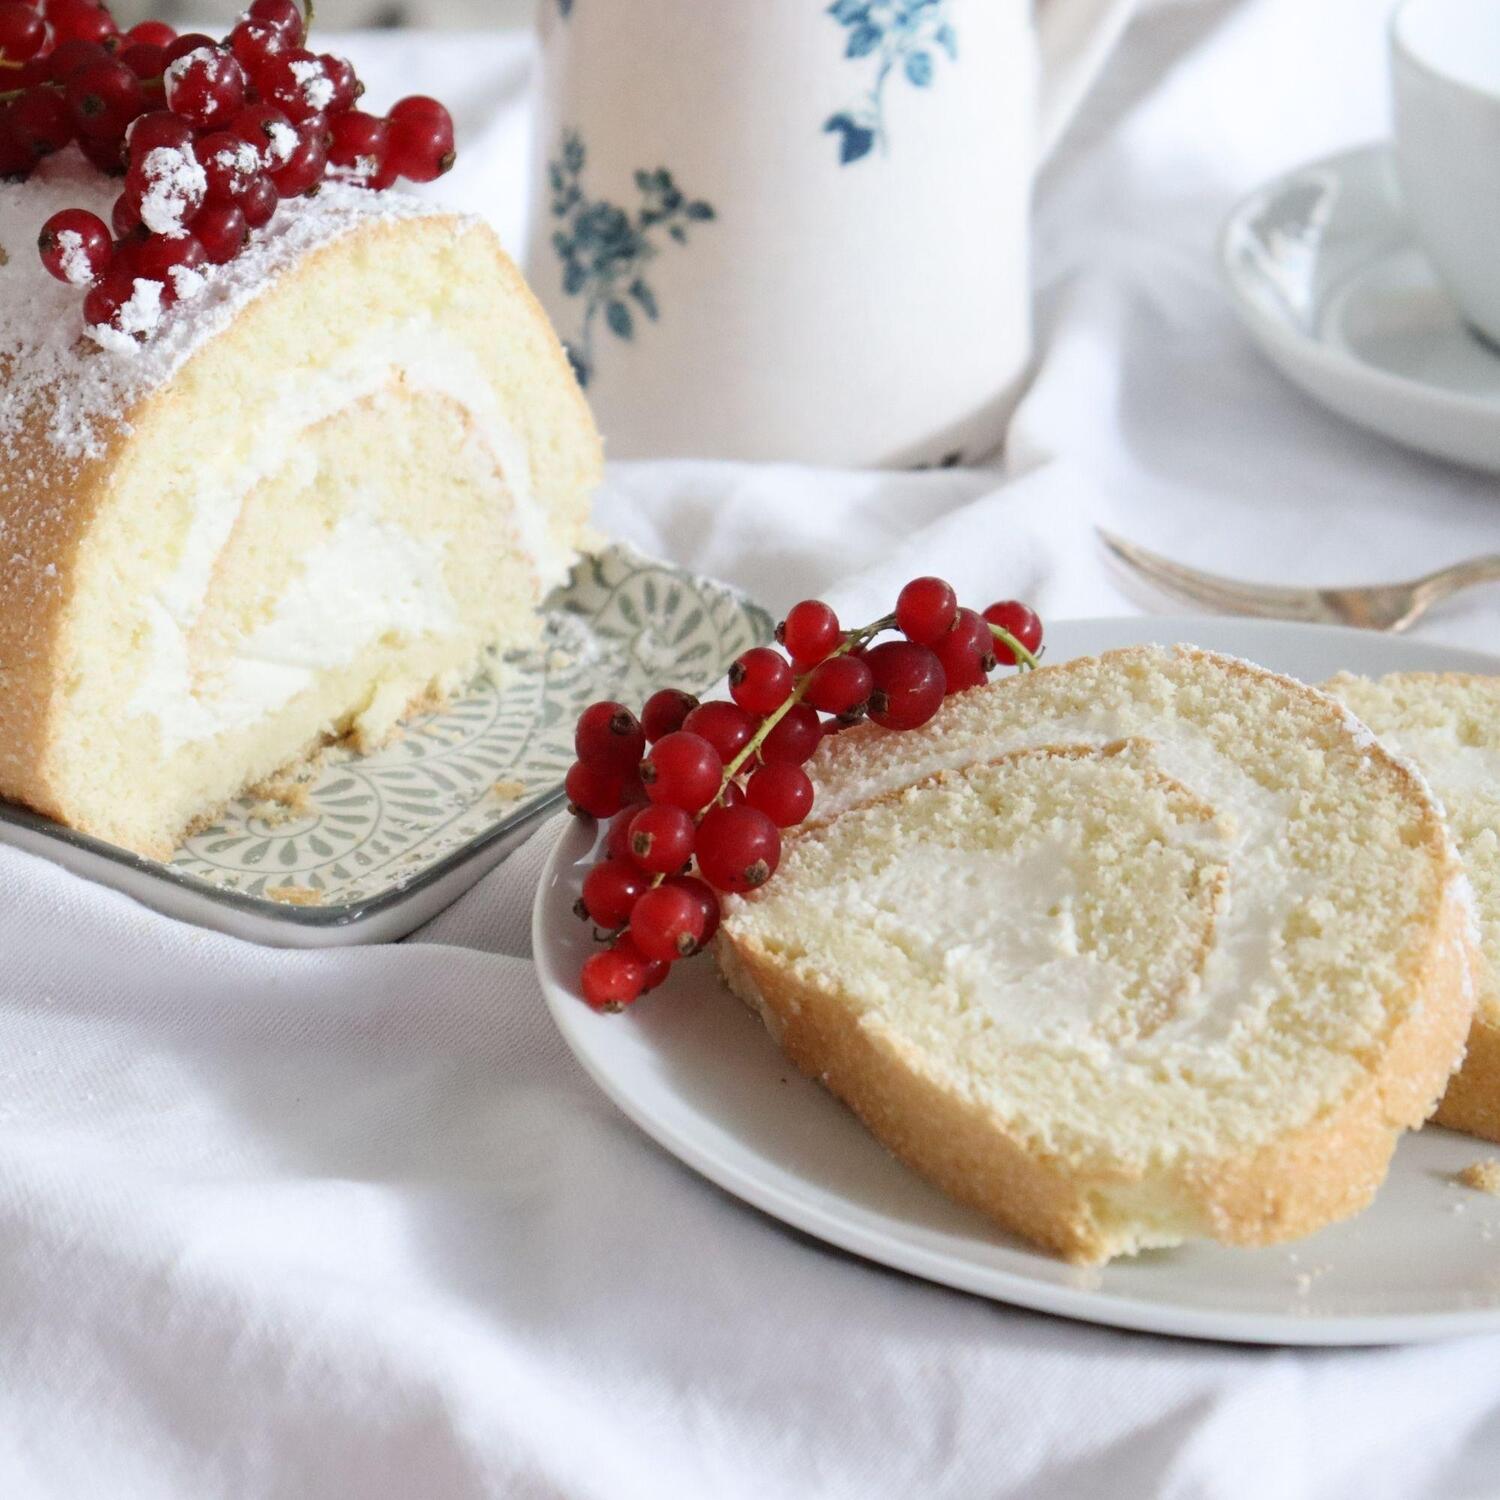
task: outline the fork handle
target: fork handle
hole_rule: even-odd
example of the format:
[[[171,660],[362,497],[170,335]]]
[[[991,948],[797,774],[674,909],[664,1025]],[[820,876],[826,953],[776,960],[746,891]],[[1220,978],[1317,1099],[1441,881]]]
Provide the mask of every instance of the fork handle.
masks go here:
[[[1471,559],[1440,570],[1421,579],[1416,586],[1424,610],[1460,591],[1476,585],[1500,581],[1500,553]]]

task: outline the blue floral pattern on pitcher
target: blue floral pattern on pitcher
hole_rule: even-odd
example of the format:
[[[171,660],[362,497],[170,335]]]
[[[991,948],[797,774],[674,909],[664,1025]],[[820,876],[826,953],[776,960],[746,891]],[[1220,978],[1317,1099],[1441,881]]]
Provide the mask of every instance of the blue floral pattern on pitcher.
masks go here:
[[[666,169],[634,173],[640,199],[634,214],[606,200],[589,198],[581,182],[587,161],[586,148],[576,131],[567,133],[559,156],[548,165],[552,216],[559,221],[551,241],[561,263],[564,294],[583,299],[583,314],[578,337],[567,341],[567,351],[580,384],[587,386],[595,368],[595,339],[600,320],[615,338],[633,340],[639,314],[654,322],[659,316],[659,302],[643,271],[659,253],[662,232],[681,245],[687,242],[689,225],[715,220],[716,212],[710,203],[685,196]]]
[[[936,52],[943,51],[955,62],[958,54],[957,35],[948,14],[949,0],[833,0],[826,11],[847,33],[845,56],[851,60],[874,59],[874,77],[869,90],[861,104],[834,114],[825,122],[824,131],[840,136],[840,164],[847,165],[868,156],[877,146],[884,152],[889,147],[885,119],[885,88],[898,69],[912,86],[927,89],[934,81]]]

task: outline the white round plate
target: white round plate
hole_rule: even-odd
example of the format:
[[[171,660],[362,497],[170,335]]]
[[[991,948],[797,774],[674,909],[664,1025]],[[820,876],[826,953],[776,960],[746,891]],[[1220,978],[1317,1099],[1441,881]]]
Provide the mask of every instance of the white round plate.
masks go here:
[[[1402,208],[1393,157],[1387,145],[1360,148],[1303,167],[1259,189],[1232,211],[1220,239],[1221,268],[1240,317],[1265,354],[1295,383],[1338,414],[1393,440],[1439,457],[1500,472],[1500,354],[1468,329],[1416,240]]]
[[[1467,1164],[1498,1153],[1480,1142],[1433,1127],[1405,1138],[1375,1204],[1359,1217],[1289,1246],[1255,1250],[1194,1245],[1118,1261],[1098,1271],[1074,1268],[951,1202],[899,1164],[826,1091],[795,1073],[754,1016],[726,991],[708,959],[682,964],[665,987],[624,1015],[596,1015],[577,994],[576,978],[592,937],[571,911],[596,842],[591,825],[569,824],[544,872],[534,912],[534,950],[546,1000],[568,1045],[596,1081],[630,1118],[675,1156],[744,1201],[832,1245],[927,1279],[1018,1305],[1099,1323],[1170,1334],[1259,1343],[1326,1345],[1407,1342],[1500,1329],[1500,1200],[1455,1184],[1454,1175]],[[1413,669],[1500,672],[1500,658],[1353,630],[1239,620],[1181,618],[1067,621],[1050,627],[1048,655],[1054,661],[1137,643],[1188,641],[1249,658],[1316,684],[1342,668],[1367,674]]]

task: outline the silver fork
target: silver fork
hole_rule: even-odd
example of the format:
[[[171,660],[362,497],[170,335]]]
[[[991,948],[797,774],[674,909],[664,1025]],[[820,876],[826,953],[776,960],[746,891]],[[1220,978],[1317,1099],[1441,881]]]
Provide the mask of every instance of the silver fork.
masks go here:
[[[1471,586],[1500,580],[1500,554],[1474,558],[1407,582],[1363,587],[1299,588],[1251,583],[1190,569],[1100,528],[1096,528],[1105,546],[1124,565],[1170,595],[1229,614],[1318,623],[1326,623],[1397,632],[1405,631],[1438,603]]]

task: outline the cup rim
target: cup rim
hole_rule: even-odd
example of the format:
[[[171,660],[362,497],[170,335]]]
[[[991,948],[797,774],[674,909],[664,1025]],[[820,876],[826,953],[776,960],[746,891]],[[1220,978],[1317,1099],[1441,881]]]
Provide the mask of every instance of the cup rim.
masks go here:
[[[1442,69],[1414,51],[1403,34],[1402,23],[1405,16],[1418,5],[1425,4],[1429,0],[1399,0],[1389,13],[1386,27],[1388,44],[1391,55],[1428,79],[1494,107],[1500,108],[1500,79],[1491,87],[1486,87]]]

